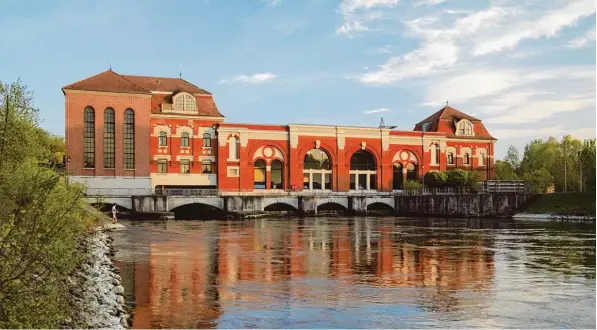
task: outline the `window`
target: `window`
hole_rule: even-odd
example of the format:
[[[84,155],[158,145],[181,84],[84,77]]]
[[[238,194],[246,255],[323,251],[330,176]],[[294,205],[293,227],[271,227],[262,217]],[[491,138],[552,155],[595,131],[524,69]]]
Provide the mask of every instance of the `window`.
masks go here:
[[[327,153],[321,149],[311,149],[306,154],[304,158],[303,181],[303,188],[311,190],[332,189],[332,184],[331,180],[332,172],[332,168],[330,159]]]
[[[189,147],[189,134],[187,132],[183,132],[181,135],[181,139],[180,144],[181,147]]]
[[[469,165],[470,163],[470,157],[469,153],[465,153],[463,157],[463,162],[464,164]]]
[[[182,159],[181,161],[180,159],[180,173],[190,174],[190,160],[186,159]]]
[[[115,114],[113,109],[107,108],[104,113],[104,168],[115,168]]]
[[[403,168],[401,163],[395,163],[393,166],[393,189],[396,190],[402,188],[403,184]]]
[[[266,164],[264,160],[260,159],[254,162],[254,188],[257,189],[266,189]]]
[[[463,119],[457,123],[457,135],[466,136],[472,136],[473,134],[473,127],[471,122],[467,120]]]
[[[417,181],[418,179],[418,175],[417,164],[412,163],[408,163],[406,167],[407,171],[406,179],[409,181]]]
[[[176,96],[174,101],[175,105],[175,110],[178,111],[195,111],[196,109],[196,105],[195,98],[191,95],[184,93]]]
[[[211,174],[212,172],[212,163],[210,162],[203,162],[202,165],[202,173],[207,174]]]
[[[202,139],[202,146],[205,147],[211,147],[211,135],[208,133],[204,133]]]
[[[279,160],[273,160],[271,163],[271,188],[274,189],[283,189],[283,165],[281,161]]]
[[[168,167],[167,160],[165,159],[158,159],[158,173],[167,173],[168,171]]]
[[[376,163],[374,156],[367,150],[357,150],[352,156],[350,160],[350,177],[351,181],[350,185],[350,189],[367,190],[376,189],[376,182],[377,178]]]
[[[84,168],[95,168],[95,112],[93,108],[87,107],[84,111]]]
[[[447,155],[447,164],[453,165],[454,163],[454,154],[451,152],[450,151]]]
[[[238,138],[234,136],[231,136],[229,140],[229,159],[232,160],[237,160],[239,159],[238,150]]]
[[[158,145],[161,146],[167,146],[167,133],[162,131],[159,134],[159,138]]]
[[[124,113],[124,169],[134,169],[135,166],[134,157],[135,134],[134,129],[134,111],[130,109],[126,109]]]
[[[438,147],[436,144],[432,144],[430,149],[431,160],[431,164],[438,164]]]
[[[485,166],[485,155],[482,153],[480,153],[479,158],[479,166]]]

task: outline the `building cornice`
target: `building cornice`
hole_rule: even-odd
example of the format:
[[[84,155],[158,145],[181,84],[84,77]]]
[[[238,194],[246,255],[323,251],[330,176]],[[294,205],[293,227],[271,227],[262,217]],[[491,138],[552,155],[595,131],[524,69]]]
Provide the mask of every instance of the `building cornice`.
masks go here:
[[[151,94],[145,93],[129,93],[113,92],[95,91],[79,90],[62,88],[66,95],[67,94],[90,94],[94,95],[113,96],[124,96],[122,95],[147,98],[151,98],[152,96]]]

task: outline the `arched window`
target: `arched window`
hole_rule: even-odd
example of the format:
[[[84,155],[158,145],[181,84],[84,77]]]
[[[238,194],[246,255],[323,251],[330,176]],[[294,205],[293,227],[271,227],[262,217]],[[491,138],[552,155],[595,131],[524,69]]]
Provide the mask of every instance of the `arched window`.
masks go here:
[[[161,146],[167,146],[167,133],[163,131],[162,130],[159,134],[159,138],[158,145]]]
[[[323,149],[311,149],[306,154],[304,158],[303,181],[303,189],[314,190],[332,189],[332,171],[331,162],[328,154]]]
[[[266,164],[264,160],[260,159],[255,161],[254,166],[254,188],[257,189],[266,189]]]
[[[239,159],[239,155],[238,138],[234,136],[231,136],[229,140],[229,160],[237,160]]]
[[[453,165],[454,163],[454,154],[451,152],[450,151],[447,155],[447,164]]]
[[[470,157],[469,153],[465,153],[463,157],[463,164],[469,165],[470,163]]]
[[[403,168],[401,163],[395,163],[393,167],[393,190],[396,190],[402,188],[403,182]]]
[[[174,102],[175,104],[175,110],[178,111],[195,111],[196,109],[196,102],[195,98],[191,95],[186,93],[182,93],[175,96]]]
[[[368,150],[359,150],[353,154],[350,160],[350,189],[357,190],[375,190],[377,181],[377,171],[375,158]]]
[[[107,108],[104,113],[104,168],[115,168],[115,114],[113,109]]]
[[[408,163],[407,168],[406,166],[407,172],[407,180],[417,181],[418,180],[418,176],[417,165],[413,163]]]
[[[439,150],[438,145],[434,144],[432,144],[430,148],[431,164],[433,165],[437,165],[438,163],[439,156],[438,153]]]
[[[124,137],[124,169],[134,169],[135,165],[134,156],[135,135],[134,118],[134,112],[131,108],[124,111],[124,131],[123,129]]]
[[[181,135],[180,146],[183,147],[189,147],[189,139],[190,141],[189,134],[187,132],[183,132]]]
[[[279,160],[273,160],[271,163],[271,188],[274,189],[283,189],[283,165],[281,161]]]
[[[480,153],[479,158],[479,166],[485,166],[485,155],[482,153]]]
[[[84,155],[83,159],[84,163],[84,168],[95,168],[95,112],[93,108],[87,107],[84,111]]]
[[[211,135],[208,133],[204,133],[202,139],[202,146],[205,147],[211,147]]]
[[[473,127],[471,122],[467,120],[463,119],[464,120],[460,120],[457,124],[457,128],[456,135],[465,136],[472,136],[473,134]]]

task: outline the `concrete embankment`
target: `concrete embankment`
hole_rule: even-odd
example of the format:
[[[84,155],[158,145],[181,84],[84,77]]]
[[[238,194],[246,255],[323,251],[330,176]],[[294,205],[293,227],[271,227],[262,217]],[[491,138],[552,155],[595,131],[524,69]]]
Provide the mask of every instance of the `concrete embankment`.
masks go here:
[[[123,294],[124,290],[118,270],[112,262],[111,257],[114,252],[112,242],[112,238],[105,234],[104,230],[116,230],[126,228],[120,224],[112,224],[110,218],[90,206],[86,205],[88,212],[99,220],[100,226],[86,237],[82,241],[80,248],[84,255],[83,261],[70,278],[71,305],[73,306],[73,314],[71,320],[67,322],[69,328],[128,328],[130,319]]]

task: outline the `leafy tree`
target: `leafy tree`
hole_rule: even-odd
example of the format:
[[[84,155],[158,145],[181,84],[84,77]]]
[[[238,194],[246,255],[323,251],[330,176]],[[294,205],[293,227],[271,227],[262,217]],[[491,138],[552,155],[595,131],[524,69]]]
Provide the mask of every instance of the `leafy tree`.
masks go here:
[[[467,177],[466,186],[473,187],[475,187],[479,182],[481,178],[481,174],[479,172],[475,171],[468,171],[467,173]]]
[[[497,180],[514,180],[518,179],[518,176],[510,163],[505,161],[498,161],[500,160],[496,161],[494,165],[494,169]]]
[[[422,186],[418,181],[414,180],[409,180],[403,183],[403,189],[408,190],[418,190],[422,188]]]
[[[425,184],[430,187],[433,188],[437,188],[445,186],[446,183],[448,178],[447,174],[443,172],[433,171],[434,172],[430,172],[426,173],[425,178]]]
[[[11,84],[0,84],[0,99],[5,102],[0,108],[0,328],[56,328],[61,320],[69,315],[67,276],[79,262],[81,256],[77,249],[77,242],[92,224],[80,204],[81,187],[74,185],[66,186],[57,173],[50,169],[38,166],[61,148],[59,142],[37,126],[38,111],[33,105],[32,93],[19,82]]]
[[[535,170],[530,173],[524,173],[523,178],[529,186],[531,192],[532,191],[538,193],[545,193],[547,188],[553,184],[553,177],[545,167],[541,169]]]
[[[468,172],[461,169],[454,169],[456,170],[451,170],[447,172],[447,185],[453,187],[462,187],[466,186],[468,181],[469,176]]]
[[[582,148],[579,153],[579,159],[582,167],[583,175],[583,181],[584,185],[583,190],[586,191],[595,191],[596,187],[596,139],[590,140],[584,140]]]
[[[510,165],[510,166],[515,172],[520,166],[520,157],[518,149],[513,145],[510,145],[503,161]]]

